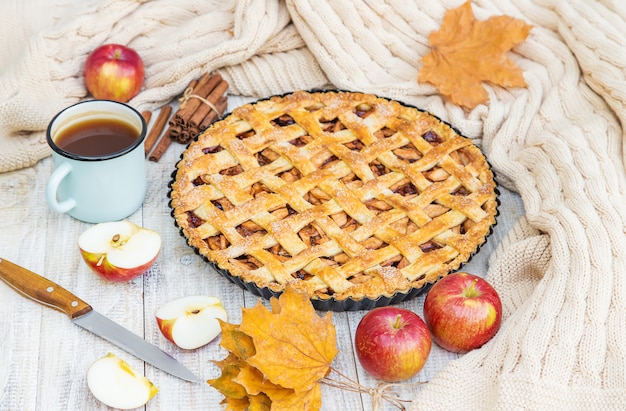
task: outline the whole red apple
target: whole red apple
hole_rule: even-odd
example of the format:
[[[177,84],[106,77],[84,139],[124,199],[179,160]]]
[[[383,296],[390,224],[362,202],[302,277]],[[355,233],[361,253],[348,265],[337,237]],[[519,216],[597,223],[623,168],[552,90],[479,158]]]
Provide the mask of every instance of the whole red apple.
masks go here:
[[[84,66],[84,78],[87,89],[95,98],[112,100],[125,103],[138,94],[144,82],[144,63],[136,51],[128,47],[117,44],[106,44],[97,48],[89,54]]]
[[[424,321],[415,313],[409,310],[396,307],[378,307],[367,313],[358,324],[355,335],[355,346],[358,359],[364,369],[372,376],[377,379],[389,382],[395,382],[409,379],[418,373],[423,367],[430,353],[432,343],[430,333]]]
[[[459,272],[449,275],[436,282],[429,291],[425,300],[423,312],[425,321],[432,334],[433,340],[441,347],[451,352],[464,353],[479,347],[491,339],[497,332],[501,324],[502,310],[501,301],[497,292],[487,281],[480,277],[469,273]]]

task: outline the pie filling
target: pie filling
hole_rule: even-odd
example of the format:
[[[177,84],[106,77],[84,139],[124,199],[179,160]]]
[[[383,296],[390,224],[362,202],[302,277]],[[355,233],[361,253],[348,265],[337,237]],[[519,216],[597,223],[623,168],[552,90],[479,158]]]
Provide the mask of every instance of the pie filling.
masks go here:
[[[205,131],[184,153],[178,165],[171,192],[173,215],[190,245],[221,268],[245,281],[280,292],[288,284],[319,299],[374,299],[423,286],[456,269],[470,257],[485,240],[495,222],[496,192],[492,173],[482,153],[470,141],[430,114],[396,102],[365,94],[341,92],[297,93],[244,105]]]

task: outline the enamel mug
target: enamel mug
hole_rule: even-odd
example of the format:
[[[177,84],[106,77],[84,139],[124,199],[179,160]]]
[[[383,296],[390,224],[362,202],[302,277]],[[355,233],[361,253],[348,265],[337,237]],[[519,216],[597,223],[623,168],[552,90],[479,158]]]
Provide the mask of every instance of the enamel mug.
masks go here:
[[[88,100],[69,106],[56,115],[49,124],[47,131],[47,141],[52,149],[52,156],[55,169],[50,176],[46,189],[46,201],[50,209],[58,213],[65,213],[84,222],[95,223],[120,220],[134,213],[143,203],[147,188],[147,168],[144,150],[144,141],[146,134],[146,122],[138,111],[126,104],[107,100]]]

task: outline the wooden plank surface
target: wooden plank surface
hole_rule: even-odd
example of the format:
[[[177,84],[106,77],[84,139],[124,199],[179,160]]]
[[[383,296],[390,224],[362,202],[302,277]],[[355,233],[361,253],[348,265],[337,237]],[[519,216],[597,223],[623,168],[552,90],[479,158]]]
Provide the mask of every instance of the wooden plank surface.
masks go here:
[[[157,262],[145,275],[127,283],[106,282],[93,274],[81,260],[77,246],[77,236],[92,225],[49,211],[44,200],[45,186],[53,167],[50,157],[31,168],[0,174],[0,256],[40,274],[65,287],[89,303],[98,311],[168,352],[204,379],[218,377],[219,369],[211,362],[224,358],[226,354],[219,346],[219,339],[197,350],[180,350],[161,336],[154,315],[155,311],[169,300],[188,295],[203,294],[221,297],[231,323],[241,323],[241,307],[251,307],[259,301],[257,297],[239,288],[219,275],[188,246],[174,225],[168,204],[168,183],[184,146],[174,143],[159,163],[148,162],[148,193],[142,208],[128,218],[133,223],[159,231],[164,246]],[[151,379],[160,391],[146,406],[145,410],[220,410],[221,395],[209,385],[185,382],[148,365],[98,337],[72,324],[64,314],[42,306],[23,297],[0,282],[0,410],[105,410],[109,409],[91,396],[86,383],[87,370],[93,361],[109,352],[115,353]],[[358,363],[353,348],[353,335],[364,311],[333,314],[339,352],[332,367],[366,387],[375,387],[379,382],[367,375]],[[501,188],[501,211],[494,233],[464,270],[480,275],[486,275],[489,256],[524,210],[518,195]],[[400,398],[408,400],[448,362],[458,356],[434,346],[426,366],[417,376],[396,388]],[[366,395],[323,386],[323,410],[372,410],[371,398]],[[399,305],[421,314],[424,295]],[[230,96],[229,109],[250,100]],[[383,410],[396,409],[384,403]],[[334,371],[330,377],[341,379]]]

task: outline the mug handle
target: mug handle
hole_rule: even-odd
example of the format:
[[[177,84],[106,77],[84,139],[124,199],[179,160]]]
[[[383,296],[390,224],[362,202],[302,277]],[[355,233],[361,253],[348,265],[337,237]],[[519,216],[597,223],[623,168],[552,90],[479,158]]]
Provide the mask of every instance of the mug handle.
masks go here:
[[[71,198],[58,203],[57,198],[57,192],[61,181],[72,171],[72,167],[69,163],[65,162],[55,169],[51,175],[46,188],[46,200],[50,209],[58,213],[66,213],[76,206],[76,201]]]

